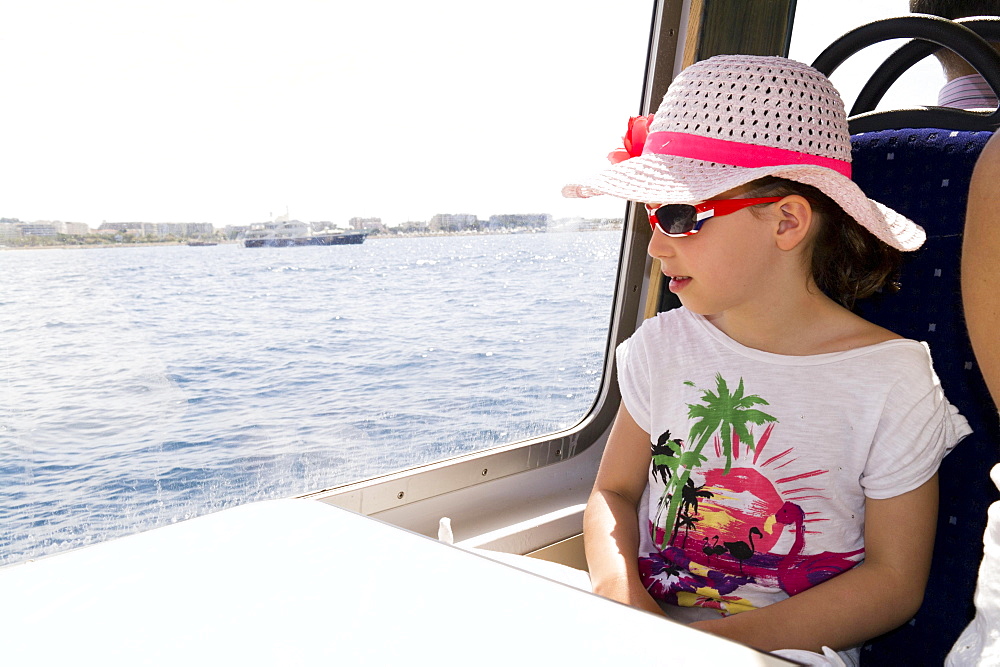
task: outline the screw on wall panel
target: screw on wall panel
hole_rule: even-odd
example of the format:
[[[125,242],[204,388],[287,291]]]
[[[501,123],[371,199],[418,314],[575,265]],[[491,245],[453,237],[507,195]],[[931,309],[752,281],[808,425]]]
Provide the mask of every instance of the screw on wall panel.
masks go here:
[[[558,457],[562,456],[561,455],[561,449],[557,449],[555,452],[555,456]]]
[[[488,472],[488,469],[483,469],[482,474],[482,476],[486,476]]]
[[[403,499],[404,495],[405,495],[403,491],[400,491],[397,495],[397,499]]]

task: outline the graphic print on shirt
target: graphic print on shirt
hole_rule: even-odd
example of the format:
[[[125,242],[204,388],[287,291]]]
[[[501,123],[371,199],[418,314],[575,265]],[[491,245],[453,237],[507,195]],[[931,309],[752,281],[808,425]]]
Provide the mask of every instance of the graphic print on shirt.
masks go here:
[[[816,486],[816,479],[829,471],[818,469],[782,477],[773,472],[795,461],[794,446],[776,452],[774,446],[762,457],[779,421],[757,407],[770,405],[761,396],[746,394],[742,377],[734,393],[721,375],[716,375],[716,390],[699,390],[701,402],[688,404],[687,418],[692,421],[686,442],[666,430],[652,447],[651,475],[665,486],[648,529],[658,552],[640,557],[640,571],[647,589],[656,598],[684,606],[711,607],[728,614],[754,608],[754,604],[740,595],[739,588],[750,584],[779,589],[791,596],[854,566],[863,549],[848,553],[803,554],[806,545],[807,523],[822,521],[821,512],[805,512],[800,502],[824,497],[825,490]],[[786,554],[772,552],[783,532],[794,530],[794,541]],[[758,440],[754,439],[753,426],[765,426]],[[771,472],[774,482],[761,472]],[[705,451],[711,441],[714,450]]]

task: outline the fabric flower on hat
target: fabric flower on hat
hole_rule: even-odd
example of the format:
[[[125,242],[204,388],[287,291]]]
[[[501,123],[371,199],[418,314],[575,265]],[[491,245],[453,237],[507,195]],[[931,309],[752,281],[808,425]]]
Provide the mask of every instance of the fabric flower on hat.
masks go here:
[[[649,114],[645,116],[630,117],[627,132],[623,138],[623,147],[608,154],[608,159],[615,164],[641,155],[648,133],[648,129],[653,120],[654,114]]]

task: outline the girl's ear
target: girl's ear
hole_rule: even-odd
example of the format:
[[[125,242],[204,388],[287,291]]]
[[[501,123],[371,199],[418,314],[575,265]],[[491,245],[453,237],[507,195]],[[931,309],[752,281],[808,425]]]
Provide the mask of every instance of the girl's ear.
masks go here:
[[[812,207],[806,199],[799,195],[790,195],[777,202],[778,218],[775,233],[776,243],[779,249],[789,251],[799,247],[808,236],[813,224],[814,218]]]

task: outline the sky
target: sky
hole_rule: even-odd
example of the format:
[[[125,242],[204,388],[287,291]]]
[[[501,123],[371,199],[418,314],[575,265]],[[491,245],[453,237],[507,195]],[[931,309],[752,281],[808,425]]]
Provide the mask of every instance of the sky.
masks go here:
[[[389,226],[442,213],[472,213],[482,218],[505,213],[549,213],[557,217],[620,217],[624,206],[611,198],[563,200],[560,187],[606,166],[606,154],[618,146],[629,115],[638,114],[652,0],[509,0],[493,6],[459,0],[352,2],[341,0],[174,0],[158,3],[134,0],[0,0],[0,83],[6,132],[0,139],[0,217],[84,222],[95,228],[104,221],[210,222],[218,227],[267,220],[279,215],[346,226],[350,217],[379,217]],[[834,36],[872,19],[906,13],[907,0],[842,0],[837,3],[800,0],[791,56],[809,63]],[[929,60],[907,75],[885,102],[933,103],[942,78],[936,64]],[[847,62],[832,78],[850,105],[874,57],[883,58],[895,45]]]

